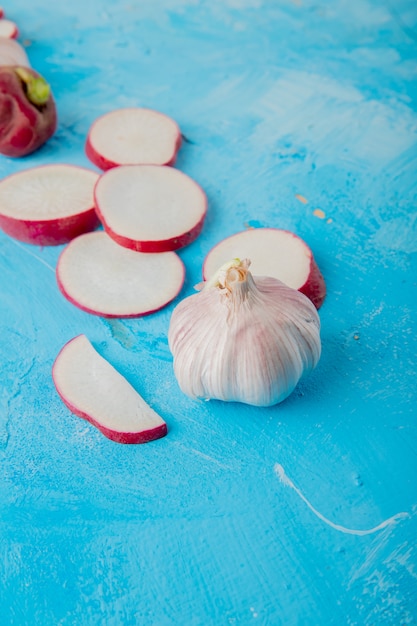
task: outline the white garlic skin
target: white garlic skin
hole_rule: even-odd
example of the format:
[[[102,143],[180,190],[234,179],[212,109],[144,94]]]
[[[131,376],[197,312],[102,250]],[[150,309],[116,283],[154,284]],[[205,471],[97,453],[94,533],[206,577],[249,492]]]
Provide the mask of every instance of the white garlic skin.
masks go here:
[[[225,273],[225,280],[220,284],[210,280],[200,292],[186,298],[177,305],[172,314],[168,335],[169,346],[174,358],[174,372],[181,390],[192,398],[235,401],[257,406],[271,406],[284,400],[294,389],[301,378],[315,367],[321,355],[320,322],[316,308],[307,297],[276,279],[268,277],[254,277],[247,269],[249,261],[239,262],[240,266],[231,266]]]

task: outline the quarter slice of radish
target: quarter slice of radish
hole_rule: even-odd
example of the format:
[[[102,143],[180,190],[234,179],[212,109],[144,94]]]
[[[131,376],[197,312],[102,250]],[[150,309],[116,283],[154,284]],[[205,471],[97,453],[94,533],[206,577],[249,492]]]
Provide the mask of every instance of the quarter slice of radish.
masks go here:
[[[169,117],[159,112],[144,108],[125,108],[110,112],[98,118],[92,125],[88,133],[86,143],[86,153],[89,159],[101,169],[106,170],[119,165],[130,164],[143,164],[172,165],[175,161],[177,153],[181,144],[181,134],[177,123]]]
[[[67,343],[59,353],[54,363],[52,371],[53,380],[59,395],[71,412],[88,421],[96,427],[108,438],[119,443],[130,444],[145,443],[163,437],[167,432],[167,424],[146,402],[127,380],[105,359],[96,351],[85,335],[79,335]]]
[[[183,262],[175,252],[167,252],[159,254],[142,253],[126,249],[116,243],[102,230],[80,236],[71,241],[63,250],[58,260],[56,272],[58,286],[65,297],[75,305],[85,311],[104,317],[138,317],[157,311],[166,305],[178,295],[184,282],[185,270]]]
[[[207,210],[207,200],[206,195],[199,185],[187,175],[178,170],[167,166],[147,165],[125,165],[109,170],[100,176],[95,189],[95,204],[100,219],[107,233],[121,246],[144,252],[159,252],[178,249],[190,243],[198,236],[202,229]]]
[[[309,247],[302,239],[293,233],[286,230],[271,228],[257,228],[243,231],[224,239],[210,250],[203,263],[203,280],[209,280],[222,265],[234,258],[251,258],[251,271],[253,275],[273,277],[280,280],[288,286],[298,290],[309,298],[317,308],[321,307],[326,294],[325,282]]]
[[[30,67],[30,63],[25,49],[16,40],[0,36],[0,66],[11,66]]]
[[[17,25],[13,21],[3,18],[0,21],[0,37],[15,39],[17,38],[19,33]]]
[[[0,181],[0,228],[10,236],[26,243],[41,245],[56,245],[65,243],[80,234],[93,229],[100,224],[94,206],[93,189],[100,174],[81,167],[63,164],[52,164],[35,167],[12,174]]]

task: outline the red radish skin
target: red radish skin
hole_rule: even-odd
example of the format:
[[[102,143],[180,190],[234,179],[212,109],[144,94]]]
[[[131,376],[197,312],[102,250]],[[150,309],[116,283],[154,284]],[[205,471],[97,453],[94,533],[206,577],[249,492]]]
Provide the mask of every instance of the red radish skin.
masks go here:
[[[90,170],[72,165],[60,164],[40,166],[12,174],[0,181],[0,228],[8,235],[25,243],[42,246],[59,245],[66,243],[81,234],[95,229],[100,223],[94,207],[93,190],[99,174]]]
[[[87,421],[97,428],[101,433],[109,439],[117,443],[126,444],[143,444],[164,437],[167,433],[167,428],[166,424],[148,430],[142,433],[119,432],[114,430],[108,429],[103,426],[97,421],[87,414],[80,411],[73,405],[61,396],[60,397],[72,413]]]
[[[57,127],[57,114],[55,102],[49,87],[41,76],[34,70],[30,68],[2,66],[0,70],[0,153],[6,156],[14,158],[25,156],[37,150],[54,135]],[[41,103],[37,104],[30,100],[29,91],[33,84],[42,84],[45,88]]]
[[[88,421],[110,440],[124,444],[143,444],[164,437],[167,433],[167,424],[143,399],[120,373],[95,350],[85,335],[79,335],[67,343],[58,354],[52,369],[52,377],[59,396],[70,411],[77,416]],[[93,407],[94,400],[99,397],[98,407]],[[109,411],[113,413],[109,424]],[[133,431],[132,425],[137,426]]]
[[[146,253],[157,253],[177,250],[193,242],[202,231],[207,211],[207,196],[199,185],[184,173],[166,166],[144,165],[126,165],[106,171],[98,180],[95,189],[95,204],[97,213],[104,228],[111,238],[120,245],[129,249]]]
[[[59,395],[64,403],[71,412],[77,416],[87,421],[97,428],[101,433],[109,439],[117,443],[126,444],[139,444],[146,443],[164,437],[167,433],[167,425],[163,424],[152,429],[137,433],[135,432],[121,432],[106,428],[96,420],[88,414],[80,410],[67,399],[59,393],[59,389],[57,389]]]
[[[83,233],[93,230],[100,224],[95,209],[93,208],[88,211],[66,218],[40,221],[20,220],[0,215],[0,227],[6,234],[15,239],[25,243],[43,246],[52,246],[64,244]]]
[[[9,39],[4,37],[0,37],[0,66],[11,66],[30,67],[30,63],[25,49],[14,39]]]
[[[85,148],[87,157],[99,168],[105,171],[119,165],[148,164],[173,166],[176,160],[177,153],[182,143],[182,138],[180,130],[176,122],[164,114],[145,108],[127,108],[116,110],[101,116],[93,123],[88,133]]]
[[[307,296],[318,309],[322,306],[326,293],[326,285],[322,274],[309,247],[301,238],[290,231],[272,228],[258,228],[242,231],[221,241],[209,251],[203,263],[203,280],[208,280],[225,263],[234,258],[251,258],[251,271],[254,276],[270,276],[279,280]]]
[[[136,163],[116,163],[108,159],[94,150],[90,140],[88,137],[85,149],[86,155],[90,161],[100,169],[104,171],[116,167],[120,165],[134,164]],[[173,166],[176,161],[177,153],[181,145],[182,141],[181,135],[175,144],[172,158],[165,163],[161,163],[161,165]],[[159,163],[151,163],[157,165]]]
[[[175,251],[190,244],[198,237],[202,230],[204,223],[205,216],[204,215],[195,226],[185,233],[179,236],[158,241],[138,241],[125,236],[120,235],[111,229],[111,227],[106,223],[104,215],[96,208],[100,220],[110,237],[121,246],[136,251],[146,253],[159,253],[169,251]]]
[[[77,237],[62,251],[57,263],[56,276],[59,289],[67,300],[85,312],[107,318],[136,318],[157,312],[178,296],[184,283],[185,269],[183,262],[175,252],[166,252],[155,255],[133,251],[118,245],[103,230]]]
[[[298,290],[309,298],[318,309],[321,307],[326,296],[326,285],[322,274],[313,256],[311,256],[310,263],[309,274],[305,283]]]
[[[1,18],[0,21],[0,37],[15,39],[18,37],[19,33],[18,27],[13,21],[6,19]]]

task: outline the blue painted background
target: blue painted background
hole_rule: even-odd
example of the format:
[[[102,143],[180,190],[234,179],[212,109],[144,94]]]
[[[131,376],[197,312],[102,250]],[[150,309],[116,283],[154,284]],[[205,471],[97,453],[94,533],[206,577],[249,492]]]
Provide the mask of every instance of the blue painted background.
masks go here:
[[[88,127],[98,115],[115,108],[136,105],[152,107],[174,117],[187,137],[175,165],[198,181],[208,193],[209,211],[203,234],[180,254],[188,271],[181,299],[201,280],[202,260],[214,243],[248,226],[275,226],[292,230],[309,242],[328,285],[328,296],[321,310],[323,353],[319,366],[285,403],[265,410],[219,402],[197,403],[182,395],[175,380],[166,334],[174,303],[159,313],[142,319],[106,321],[77,310],[58,293],[54,272],[60,249],[23,245],[0,233],[0,613],[2,625],[83,626],[385,625],[417,624],[417,530],[416,329],[417,235],[416,190],[417,11],[413,0],[206,0],[80,1],[14,0],[3,8],[18,25],[32,65],[48,79],[56,97],[60,121],[56,136],[37,153],[20,161],[0,157],[0,176],[50,161],[90,165],[83,152]],[[51,365],[64,342],[82,332],[168,422],[169,434],[164,439],[141,446],[116,445],[64,408],[51,381]]]

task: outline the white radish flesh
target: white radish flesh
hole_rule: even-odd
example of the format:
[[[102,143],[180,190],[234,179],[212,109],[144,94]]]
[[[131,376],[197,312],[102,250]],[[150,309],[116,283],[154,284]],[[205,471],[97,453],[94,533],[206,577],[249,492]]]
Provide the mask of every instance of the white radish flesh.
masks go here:
[[[19,33],[17,25],[13,21],[6,19],[2,18],[0,21],[0,37],[8,38],[12,39],[16,39]]]
[[[322,305],[326,292],[326,286],[322,275],[307,244],[298,236],[288,231],[274,228],[257,228],[243,231],[224,239],[210,250],[203,263],[203,280],[209,280],[222,265],[234,258],[251,258],[251,273],[255,276],[267,276],[276,278],[285,284],[305,294],[318,308]]]
[[[26,51],[15,39],[11,39],[4,37],[0,37],[0,66],[11,66],[30,67],[30,63]]]
[[[56,245],[65,243],[80,234],[95,228],[99,223],[94,207],[93,190],[98,177],[97,173],[77,166],[61,164],[35,167],[12,174],[0,181],[0,226],[8,235],[26,243],[41,245]]]
[[[205,193],[197,183],[185,174],[168,166],[142,165],[127,165],[109,170],[100,177],[95,188],[95,202],[97,212],[106,231],[121,246],[144,252],[159,252],[178,249],[190,243],[198,236],[202,229],[207,210],[207,199]]]
[[[104,170],[120,165],[129,164],[143,164],[172,165],[175,161],[177,152],[181,144],[181,134],[177,123],[169,117],[159,112],[144,108],[127,108],[113,111],[98,118],[92,125],[87,136],[86,147],[86,153],[89,159],[100,168]]]
[[[145,443],[163,437],[167,432],[166,423],[145,401],[127,380],[105,359],[96,351],[85,335],[79,335],[67,343],[59,353],[54,363],[52,373],[55,386],[60,397],[72,413],[88,421],[100,430],[105,436],[114,441],[126,444]]]
[[[64,296],[75,305],[85,311],[104,317],[137,317],[157,311],[166,305],[178,295],[183,284],[185,272],[183,263],[177,254],[173,252],[154,254],[141,253],[124,248],[116,243],[102,230],[82,235],[70,242],[62,252],[58,260],[56,272],[58,285]]]

